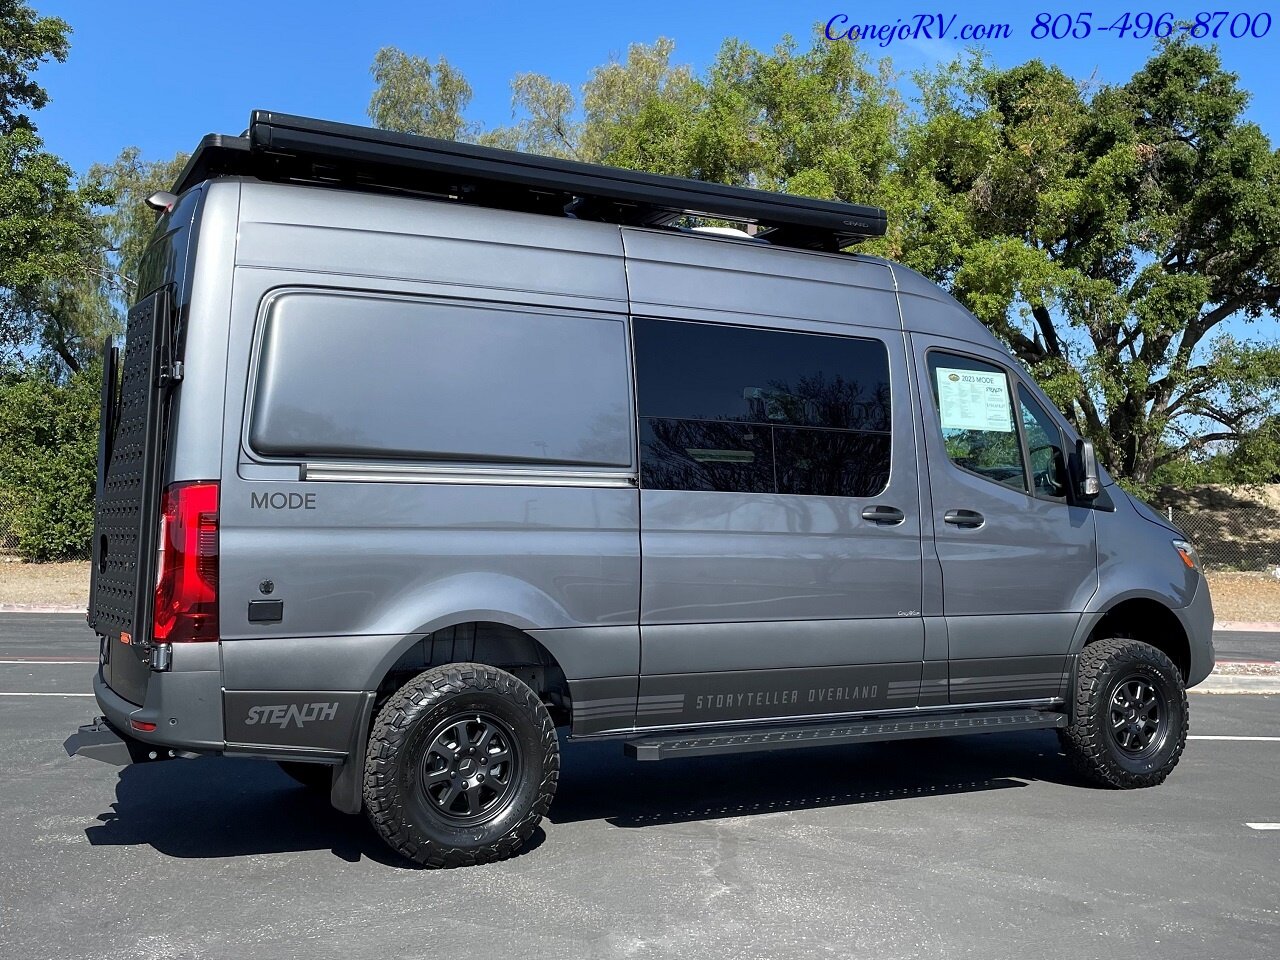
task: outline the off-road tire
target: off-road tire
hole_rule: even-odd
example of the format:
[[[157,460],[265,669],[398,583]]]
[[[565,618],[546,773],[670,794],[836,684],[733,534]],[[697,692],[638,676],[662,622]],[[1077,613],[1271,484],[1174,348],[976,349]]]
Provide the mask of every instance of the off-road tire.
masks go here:
[[[366,812],[375,830],[391,848],[418,864],[435,868],[467,866],[507,859],[523,847],[551,805],[559,776],[559,749],[554,724],[536,694],[516,677],[488,665],[458,662],[430,669],[410,680],[383,704],[372,727],[364,770],[363,793]],[[462,823],[433,803],[426,764],[438,760],[431,748],[441,740],[437,732],[472,716],[488,718],[510,742],[514,759],[503,805],[490,816],[478,812],[476,822]],[[471,799],[462,798],[470,809]]]
[[[297,783],[313,791],[327,793],[331,788],[332,783],[333,767],[326,764],[322,764],[287,761],[277,761],[277,766],[286,774]]]
[[[1058,731],[1063,750],[1078,774],[1110,788],[1129,789],[1154,786],[1164,781],[1177,764],[1185,746],[1188,729],[1188,708],[1184,680],[1179,670],[1162,651],[1132,638],[1114,637],[1091,643],[1079,654],[1070,725]],[[1113,698],[1127,685],[1135,681],[1147,685],[1158,700],[1159,729],[1152,736],[1151,744],[1145,749],[1125,748],[1120,741],[1123,734],[1114,733],[1114,723],[1124,721],[1124,710],[1113,711]]]

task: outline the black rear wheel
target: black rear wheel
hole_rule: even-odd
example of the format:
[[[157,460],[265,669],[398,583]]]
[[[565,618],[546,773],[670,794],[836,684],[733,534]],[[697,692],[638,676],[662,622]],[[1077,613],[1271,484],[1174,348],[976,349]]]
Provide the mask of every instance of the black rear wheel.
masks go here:
[[[1102,785],[1124,789],[1153,786],[1162,782],[1179,762],[1188,731],[1188,708],[1183,677],[1167,656],[1158,649],[1134,639],[1117,637],[1098,641],[1085,647],[1079,658],[1071,725],[1058,733],[1065,753],[1079,772]]]
[[[381,707],[371,733],[364,775],[364,795],[367,812],[377,832],[394,849],[415,862],[432,867],[451,867],[503,860],[524,846],[550,805],[558,780],[559,754],[554,725],[536,694],[516,677],[488,665],[464,663],[431,668],[407,683]]]

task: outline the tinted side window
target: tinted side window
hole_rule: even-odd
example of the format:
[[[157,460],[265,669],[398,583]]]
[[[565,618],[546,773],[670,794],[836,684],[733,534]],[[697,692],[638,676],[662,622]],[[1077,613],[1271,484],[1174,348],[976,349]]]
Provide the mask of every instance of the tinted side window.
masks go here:
[[[1026,440],[1035,496],[1044,499],[1065,500],[1067,493],[1067,478],[1066,461],[1061,430],[1044,409],[1021,384],[1018,389],[1023,430]]]
[[[642,485],[651,488],[862,497],[877,495],[888,483],[890,456],[890,389],[887,348],[881,341],[637,318],[634,327],[640,432]]]
[[[991,481],[1026,492],[1027,486],[1021,446],[1013,417],[1012,395],[1008,376],[999,366],[970,358],[934,351],[929,354],[930,378],[944,443],[949,459],[958,466]]]
[[[273,457],[623,467],[633,463],[626,328],[623,320],[479,305],[297,291],[274,296],[266,313],[250,431],[252,448]]]

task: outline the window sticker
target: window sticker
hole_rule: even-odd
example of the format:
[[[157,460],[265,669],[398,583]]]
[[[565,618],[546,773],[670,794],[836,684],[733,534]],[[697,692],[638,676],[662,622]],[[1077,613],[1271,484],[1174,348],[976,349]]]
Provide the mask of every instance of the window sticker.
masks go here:
[[[939,367],[936,372],[941,423],[943,430],[972,430],[1011,433],[1015,429],[1012,420],[1007,378],[1003,373]]]

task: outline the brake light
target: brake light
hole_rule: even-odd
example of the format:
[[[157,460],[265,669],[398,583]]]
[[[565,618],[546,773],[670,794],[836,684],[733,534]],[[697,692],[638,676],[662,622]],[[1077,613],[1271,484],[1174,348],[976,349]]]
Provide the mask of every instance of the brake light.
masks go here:
[[[219,488],[216,482],[173,483],[162,496],[153,632],[155,643],[218,641],[218,506]]]

